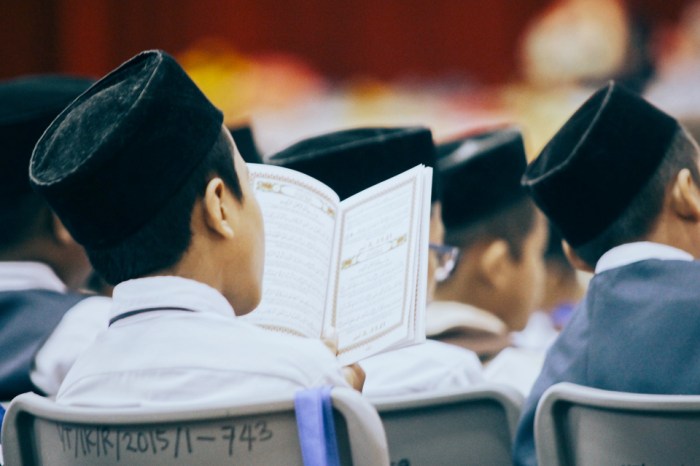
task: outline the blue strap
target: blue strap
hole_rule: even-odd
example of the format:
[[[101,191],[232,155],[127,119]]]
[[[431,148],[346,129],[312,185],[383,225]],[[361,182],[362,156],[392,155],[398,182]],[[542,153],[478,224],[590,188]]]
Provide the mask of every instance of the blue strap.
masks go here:
[[[5,409],[1,404],[0,407],[0,431],[1,431],[4,418],[5,414]],[[1,460],[1,455],[0,457],[0,462]],[[1,443],[1,438],[0,441]]]
[[[330,386],[314,388],[298,391],[295,396],[295,408],[298,431],[304,466],[340,466],[338,448],[333,416]]]

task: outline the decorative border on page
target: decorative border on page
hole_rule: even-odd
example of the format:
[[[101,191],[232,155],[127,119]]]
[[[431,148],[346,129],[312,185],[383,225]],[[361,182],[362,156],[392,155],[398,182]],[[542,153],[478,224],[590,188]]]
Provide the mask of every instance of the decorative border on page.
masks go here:
[[[275,332],[289,334],[301,337],[308,338],[308,336],[298,331],[282,326],[268,325],[270,324],[255,323],[256,326],[264,328]]]
[[[326,209],[319,208],[326,213],[335,221],[336,219],[336,202],[324,192],[318,189],[314,185],[295,177],[260,171],[262,172],[251,171],[249,174],[249,183],[253,191],[271,192],[270,190],[258,188],[258,183],[263,183],[267,180],[273,180],[282,183],[286,183],[292,186],[306,189],[323,199],[327,204]],[[277,332],[308,338],[308,335],[285,326],[267,324],[255,322],[255,325]],[[323,315],[327,311],[323,308]]]
[[[312,192],[323,199],[327,205],[315,206],[332,218],[336,217],[335,201],[313,186],[296,178],[280,175],[265,173],[250,173],[250,183],[254,191],[269,193],[286,195],[293,198],[295,197],[283,191],[286,186],[294,188],[302,188]],[[273,180],[284,185],[275,184],[269,180]]]
[[[360,347],[368,343],[379,339],[402,326],[406,317],[406,302],[405,297],[408,289],[404,288],[401,319],[398,323],[377,334],[362,340],[342,349],[338,347],[338,355],[344,354]],[[373,197],[349,209],[341,211],[341,224],[344,224],[346,214],[351,210],[371,200],[388,192],[394,191],[408,185],[412,185],[411,196],[411,201],[413,206],[410,211],[411,215],[409,221],[409,225],[413,225],[413,214],[415,209],[416,195],[416,186],[417,182],[416,178],[412,178],[402,183],[392,186],[378,193]],[[331,318],[332,325],[336,328],[338,283],[340,272],[339,266],[335,276],[335,281],[332,313]],[[340,243],[342,246],[344,229],[340,231]],[[404,279],[405,284],[408,280],[409,270],[406,270],[406,275]],[[407,252],[407,256],[409,256],[412,248],[408,245]],[[410,236],[409,241],[413,242],[414,238]],[[406,262],[410,262],[409,257]]]

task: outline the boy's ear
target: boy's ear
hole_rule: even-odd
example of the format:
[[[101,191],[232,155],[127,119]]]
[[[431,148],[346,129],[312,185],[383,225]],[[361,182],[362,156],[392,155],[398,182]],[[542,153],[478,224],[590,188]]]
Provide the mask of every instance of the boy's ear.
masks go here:
[[[203,203],[205,224],[211,231],[225,238],[232,239],[235,235],[234,229],[236,210],[229,201],[230,196],[222,179],[215,177],[209,181],[206,187]]]
[[[673,210],[677,215],[686,220],[690,220],[696,222],[700,221],[700,191],[693,178],[689,169],[684,168],[677,174],[671,190],[670,203]]]
[[[594,273],[594,266],[589,265],[587,262],[580,258],[569,244],[569,243],[562,239],[562,248],[568,260],[574,268],[585,272]]]
[[[515,260],[510,253],[508,243],[502,239],[495,239],[485,246],[479,258],[479,268],[485,279],[495,287],[501,289],[508,286],[510,282],[510,276]]]

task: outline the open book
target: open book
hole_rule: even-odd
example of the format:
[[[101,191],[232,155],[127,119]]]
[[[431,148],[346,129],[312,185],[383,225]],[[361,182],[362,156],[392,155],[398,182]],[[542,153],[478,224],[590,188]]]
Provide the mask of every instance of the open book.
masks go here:
[[[265,328],[318,339],[329,334],[329,328],[335,328],[338,339],[338,359],[341,364],[349,364],[385,350],[423,341],[425,337],[425,311],[432,169],[420,165],[342,201],[329,187],[305,174],[278,166],[249,164],[250,180],[264,217],[266,247],[262,299],[257,309],[243,318]]]

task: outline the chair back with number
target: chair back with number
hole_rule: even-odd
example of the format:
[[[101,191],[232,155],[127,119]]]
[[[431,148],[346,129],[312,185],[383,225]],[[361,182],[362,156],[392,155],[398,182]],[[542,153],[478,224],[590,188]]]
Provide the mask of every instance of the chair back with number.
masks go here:
[[[296,421],[293,397],[224,407],[102,409],[64,406],[29,392],[14,398],[7,412],[2,430],[2,442],[5,466],[63,465],[160,465],[183,464],[222,465],[226,464],[303,465]],[[361,466],[388,465],[386,440],[379,417],[373,407],[356,392],[350,389],[334,388],[331,393],[341,464]]]
[[[374,403],[383,422],[387,437],[392,465],[400,466],[443,465],[451,464],[470,465],[512,465],[512,441],[520,414],[523,401],[522,395],[513,388],[501,385],[487,384],[460,391],[438,395],[422,395],[408,396],[397,399],[378,400]]]
[[[538,405],[535,422],[535,435],[538,461],[541,466],[575,465],[581,466],[609,464],[622,465],[686,465],[697,464],[700,457],[700,395],[654,395],[608,391],[567,383],[559,383],[549,388],[543,395]]]

